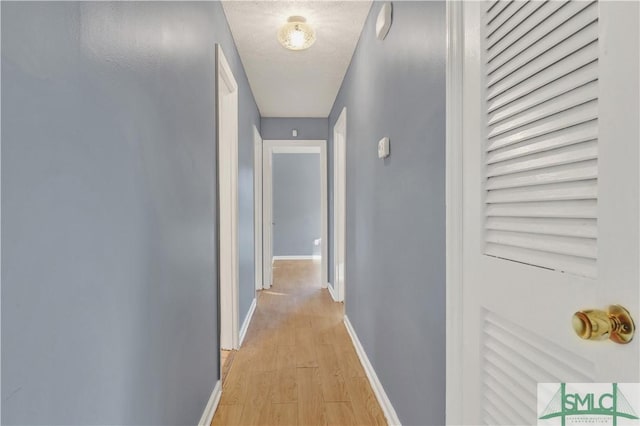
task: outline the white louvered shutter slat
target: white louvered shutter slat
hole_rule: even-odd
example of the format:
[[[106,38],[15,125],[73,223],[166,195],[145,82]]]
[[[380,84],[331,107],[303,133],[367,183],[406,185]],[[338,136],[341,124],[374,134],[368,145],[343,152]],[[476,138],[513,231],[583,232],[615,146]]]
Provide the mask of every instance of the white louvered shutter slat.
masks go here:
[[[577,181],[513,188],[490,190],[485,201],[488,203],[500,203],[540,201],[583,200],[597,198],[597,180],[593,179],[586,181]]]
[[[523,65],[547,53],[549,46],[555,46],[569,38],[597,20],[597,5],[584,2],[570,3],[569,4],[528,33],[507,49],[497,58],[488,65],[488,73],[490,77],[488,84],[490,85],[508,75]],[[572,22],[564,22],[568,19]]]
[[[590,276],[595,276],[597,273],[596,265],[593,259],[564,255],[542,251],[516,247],[511,247],[500,244],[492,244],[488,243],[485,252],[488,255],[503,259],[510,260],[547,269],[577,273],[571,271],[579,271],[579,275]]]
[[[517,0],[510,3],[509,8],[505,8],[503,12],[499,15],[488,26],[488,37],[496,36],[500,38],[513,27],[512,23],[520,11],[528,2],[521,0]]]
[[[529,57],[535,52],[534,48],[527,52],[528,48],[541,41],[545,36],[558,27],[561,32],[551,33],[557,38],[562,39],[562,30],[566,34],[570,27],[562,26],[563,22],[569,19],[580,19],[585,25],[597,19],[597,9],[593,3],[585,2],[569,3],[556,2],[557,12],[549,14],[547,18],[539,25],[529,28],[529,31],[520,33],[518,38],[511,36],[511,31],[501,42],[505,40],[500,51],[488,57],[488,73],[490,74],[510,61],[524,51]],[[537,1],[533,1],[529,3],[533,7],[537,7],[542,3]],[[491,46],[491,35],[488,39]],[[537,22],[534,17],[533,22]]]
[[[550,218],[546,219],[534,218],[492,217],[489,217],[486,222],[486,229],[517,232],[524,232],[534,234],[552,235],[569,237],[592,238],[597,238],[597,230],[594,223],[595,219],[572,219]]]
[[[521,38],[532,30],[538,23],[543,21],[565,5],[561,2],[553,2],[531,1],[530,3],[533,7],[532,12],[521,20],[518,25],[513,27],[509,33],[505,34],[502,39],[488,37],[487,44],[489,50],[487,54],[488,63],[497,57],[502,54],[507,47],[511,46]]]
[[[489,141],[489,151],[516,143],[553,132],[558,131],[563,131],[573,126],[597,119],[598,110],[597,106],[597,102],[589,102],[570,109],[565,111],[561,114],[554,115],[521,127],[509,132],[493,137]],[[595,120],[592,124],[595,124]]]
[[[489,24],[495,20],[501,13],[511,6],[512,1],[497,1],[487,10],[487,23]]]
[[[490,78],[488,86],[492,88],[498,94],[522,82],[566,57],[570,54],[594,43],[594,36],[597,40],[597,25],[592,24],[587,27],[580,30],[562,41],[557,46],[550,43],[544,43],[540,47],[544,53],[530,60],[523,56],[521,60],[516,56],[513,69],[503,75],[497,75]]]
[[[544,118],[549,117],[561,112],[597,99],[598,95],[597,81],[593,81],[585,85],[574,87],[574,89],[568,92],[560,94],[556,97],[539,104],[535,108],[531,108],[506,118],[499,122],[491,125],[489,137],[497,136],[506,132],[534,122]]]
[[[590,141],[582,143],[568,146],[535,154],[525,156],[487,165],[487,177],[503,175],[548,167],[574,163],[598,158],[597,157],[597,141]]]
[[[523,83],[500,92],[494,86],[487,91],[487,98],[489,101],[488,110],[492,111],[533,92],[551,83],[564,76],[572,76],[575,71],[593,62],[597,61],[598,55],[598,49],[597,44],[593,43],[583,48],[571,55],[564,58],[556,63],[534,75],[529,78]]]
[[[514,100],[502,107],[497,107],[489,110],[489,119],[488,124],[493,124],[552,99],[558,95],[570,92],[581,86],[597,80],[597,67],[596,62],[593,62],[567,75],[563,76],[552,82],[545,85],[523,97]]]
[[[512,40],[514,36],[513,34],[519,28],[514,26],[515,23],[521,23],[527,20],[527,18],[538,10],[542,4],[541,2],[529,1],[524,4],[518,11],[511,16],[511,22],[492,33],[487,36],[487,41],[489,46],[496,45],[498,46],[492,56],[488,57],[489,64],[494,59],[499,56],[502,52],[499,48],[501,46],[508,46],[508,43],[500,45],[498,44],[504,40]]]
[[[579,181],[591,179],[597,179],[597,160],[590,160],[581,162],[565,164],[558,166],[544,168],[518,173],[513,173],[499,176],[491,177],[487,180],[486,189],[492,190],[521,187],[554,183]]]
[[[490,152],[488,152],[486,158],[487,164],[492,164],[501,161],[509,160],[527,155],[550,150],[579,143],[597,139],[597,127],[590,122],[585,122],[568,128],[564,128],[557,132],[548,133],[538,137],[529,139],[519,143],[514,144],[501,148],[494,149]]]
[[[497,203],[487,204],[486,211],[487,217],[525,217],[534,218],[538,217],[545,218],[597,218],[597,205],[596,200],[572,200],[561,203],[555,202],[538,202],[516,203]]]
[[[598,2],[547,2],[531,1],[491,4],[486,12],[485,41],[486,144],[485,153],[485,254],[500,258],[589,277],[595,277],[597,270],[598,131]]]

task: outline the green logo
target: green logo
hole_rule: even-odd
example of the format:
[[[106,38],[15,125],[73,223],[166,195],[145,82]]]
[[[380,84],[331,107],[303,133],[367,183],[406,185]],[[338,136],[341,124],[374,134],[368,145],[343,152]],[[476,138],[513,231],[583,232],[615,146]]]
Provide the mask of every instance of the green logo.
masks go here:
[[[571,424],[593,424],[595,419],[600,418],[603,423],[618,425],[618,419],[638,420],[639,419],[630,402],[621,391],[617,383],[610,384],[611,389],[594,391],[594,384],[573,384],[568,392],[566,383],[561,383],[558,389],[539,416],[539,420],[544,420],[556,418],[565,426],[568,418],[572,419]],[[538,384],[542,386],[551,384]],[[601,417],[606,415],[606,419]]]

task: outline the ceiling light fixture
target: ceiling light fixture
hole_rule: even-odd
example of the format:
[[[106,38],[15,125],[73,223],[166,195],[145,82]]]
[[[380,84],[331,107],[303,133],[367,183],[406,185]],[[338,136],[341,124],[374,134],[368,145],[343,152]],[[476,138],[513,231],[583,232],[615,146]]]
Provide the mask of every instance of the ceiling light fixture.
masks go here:
[[[301,16],[292,16],[288,18],[287,23],[282,26],[278,32],[278,39],[282,46],[290,50],[303,50],[308,48],[315,42],[316,38],[315,32],[311,26],[306,23],[306,19]]]

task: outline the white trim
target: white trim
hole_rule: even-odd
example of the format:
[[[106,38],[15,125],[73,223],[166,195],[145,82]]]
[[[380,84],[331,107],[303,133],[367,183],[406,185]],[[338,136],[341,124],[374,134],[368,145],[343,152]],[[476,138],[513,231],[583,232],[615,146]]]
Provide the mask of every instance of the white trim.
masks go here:
[[[2,210],[1,206],[2,204],[0,201],[0,259],[2,259],[2,236],[1,238],[2,230],[2,222],[1,218],[2,214]],[[1,168],[2,160],[1,162],[2,143],[0,137],[0,200],[2,199],[1,192],[2,194],[1,175],[2,177]],[[2,269],[0,266],[0,296],[2,293]],[[0,341],[0,367],[2,364],[2,349],[1,338]],[[2,329],[1,322],[2,315],[1,312],[1,302],[0,305],[0,330]],[[2,419],[2,408],[0,403],[0,419]],[[1,21],[1,7],[0,9],[0,23]],[[0,387],[0,394],[2,394],[1,389],[1,384]],[[0,118],[1,116],[1,105],[0,108]],[[1,88],[0,91],[1,94]]]
[[[346,151],[347,125],[347,108],[344,106],[335,124],[333,130],[333,151],[334,157],[333,161],[334,177],[333,181],[334,187],[333,196],[334,194],[333,211],[334,222],[333,231],[333,268],[334,274],[333,283],[335,287],[333,295],[336,301],[344,301],[345,297],[345,271],[346,263],[345,259],[346,247]]]
[[[389,399],[372,365],[369,360],[363,347],[357,336],[355,331],[346,314],[344,316],[344,323],[353,343],[358,356],[363,366],[368,379],[376,397],[382,409],[388,424],[392,426],[400,426],[401,424],[396,412]]]
[[[272,263],[278,260],[317,260],[321,259],[321,255],[293,255],[289,256],[273,256],[272,261]]]
[[[272,243],[272,156],[273,152],[282,153],[320,152],[321,184],[321,281],[323,289],[327,284],[328,260],[327,256],[328,227],[327,156],[326,140],[263,140],[263,222],[267,226],[263,226],[263,266],[264,270],[263,281],[263,288],[270,288],[272,279],[272,263],[274,259]]]
[[[210,426],[220,401],[221,396],[222,392],[222,387],[221,382],[222,381],[218,380],[215,385],[204,411],[198,424],[198,426]]]
[[[257,300],[258,299],[254,298],[251,304],[247,314],[240,329],[239,336],[239,347],[241,347],[243,343],[245,337],[254,314],[257,306]]]
[[[238,349],[239,325],[239,294],[238,209],[238,87],[228,62],[220,45],[216,43],[216,69],[217,143],[218,195],[217,199],[218,219],[218,242],[220,310],[220,349]]]
[[[263,220],[263,225],[262,229],[263,235],[263,260],[262,264],[263,268],[263,289],[270,289],[273,277],[272,270],[272,254],[273,250],[272,235],[272,189],[272,155],[265,145],[265,141],[263,139],[263,165],[262,169],[263,177],[263,184],[262,193],[263,205],[262,203],[263,212],[262,216]]]
[[[462,237],[463,233],[462,220],[463,207],[462,188],[463,167],[462,150],[462,133],[463,41],[464,31],[462,14],[463,2],[446,1],[447,34],[446,93],[446,300],[446,425],[456,425],[462,422],[463,407],[462,396],[463,365],[462,358],[463,349],[462,328],[462,286],[463,262]]]
[[[300,153],[321,153],[321,150],[319,146],[272,146],[272,153],[287,153],[291,154]]]
[[[331,283],[327,283],[327,288],[334,302],[339,302],[339,301],[335,293],[335,291]]]
[[[263,224],[262,209],[262,188],[263,184],[262,179],[262,137],[254,124],[254,250],[255,272],[254,276],[255,280],[255,289],[260,291],[263,287],[263,273],[262,260],[263,243],[262,239],[263,235],[262,228]]]

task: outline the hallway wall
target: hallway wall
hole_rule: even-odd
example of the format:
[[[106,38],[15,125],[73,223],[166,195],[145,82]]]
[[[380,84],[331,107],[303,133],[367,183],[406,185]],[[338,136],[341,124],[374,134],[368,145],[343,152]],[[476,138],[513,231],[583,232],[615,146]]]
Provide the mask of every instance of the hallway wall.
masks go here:
[[[241,321],[253,297],[253,124],[259,126],[259,115],[219,2],[186,3],[180,2],[68,2],[18,3],[2,2],[2,331],[2,424],[197,424],[218,377],[218,360],[215,222],[215,42],[221,43],[240,87],[240,211]]]
[[[321,174],[319,153],[274,153],[272,165],[273,217],[274,226],[273,241],[273,256],[313,256],[315,248],[320,256],[320,246],[314,247],[314,240],[321,238]]]
[[[346,313],[354,327],[364,348],[403,424],[440,425],[445,423],[445,69],[446,47],[445,2],[393,2],[393,24],[385,40],[380,42],[375,35],[375,21],[382,4],[373,4],[353,58],[329,118],[329,128],[332,129],[343,107],[347,106],[347,172]],[[386,135],[390,138],[390,157],[383,160],[377,159],[377,141]],[[333,149],[329,143],[329,162],[333,161]],[[329,175],[331,193],[333,182],[331,171]]]
[[[328,136],[328,118],[261,118],[261,131],[263,140],[327,140]],[[292,137],[292,129],[298,129],[298,137]]]

